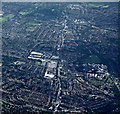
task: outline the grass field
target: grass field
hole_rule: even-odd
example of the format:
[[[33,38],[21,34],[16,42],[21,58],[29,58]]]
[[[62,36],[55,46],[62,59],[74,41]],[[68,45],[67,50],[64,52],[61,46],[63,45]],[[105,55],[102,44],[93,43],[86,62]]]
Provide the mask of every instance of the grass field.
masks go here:
[[[103,5],[91,4],[92,3],[88,4],[89,7],[98,8],[108,8],[110,6],[108,5]]]
[[[18,12],[20,13],[18,14],[25,15],[29,14],[29,12]]]
[[[30,9],[27,11],[28,10],[22,11],[20,11],[19,14],[23,15],[27,15],[33,12],[34,11]]]
[[[33,32],[35,29],[33,27],[29,27],[25,30],[28,32]]]
[[[10,20],[8,19],[13,20],[14,15],[13,14],[10,14],[5,16],[2,18],[3,23],[4,22]]]
[[[41,64],[41,62],[35,62],[36,67],[37,66],[40,66]]]
[[[94,76],[90,81],[93,85],[97,87],[103,85],[104,83],[104,81],[98,79],[97,80]]]
[[[25,24],[30,25],[40,25],[38,26],[42,25],[42,23],[30,22]]]

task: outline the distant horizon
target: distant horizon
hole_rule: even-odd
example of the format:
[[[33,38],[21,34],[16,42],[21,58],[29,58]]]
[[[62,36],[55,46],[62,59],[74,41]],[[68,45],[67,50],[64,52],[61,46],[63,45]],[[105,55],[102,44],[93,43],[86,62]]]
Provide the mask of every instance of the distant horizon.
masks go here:
[[[1,0],[1,2],[119,2],[119,0]]]

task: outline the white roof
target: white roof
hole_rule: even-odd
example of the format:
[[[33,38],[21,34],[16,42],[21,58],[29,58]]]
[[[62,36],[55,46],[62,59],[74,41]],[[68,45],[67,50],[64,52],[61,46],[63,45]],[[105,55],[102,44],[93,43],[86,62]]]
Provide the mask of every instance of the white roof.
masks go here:
[[[31,54],[43,55],[42,53],[36,52],[32,51],[34,52],[31,52]]]
[[[46,72],[44,77],[48,77],[53,78],[55,76],[52,74],[47,74],[47,72]]]
[[[53,61],[51,61],[48,63],[48,67],[52,68],[56,68],[57,66],[57,62]]]

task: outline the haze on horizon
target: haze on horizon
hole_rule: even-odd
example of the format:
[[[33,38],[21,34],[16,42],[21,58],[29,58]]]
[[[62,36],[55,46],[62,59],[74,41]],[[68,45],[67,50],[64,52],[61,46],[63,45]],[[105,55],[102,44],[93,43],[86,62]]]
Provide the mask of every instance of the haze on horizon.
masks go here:
[[[0,0],[3,2],[119,2],[119,0]]]

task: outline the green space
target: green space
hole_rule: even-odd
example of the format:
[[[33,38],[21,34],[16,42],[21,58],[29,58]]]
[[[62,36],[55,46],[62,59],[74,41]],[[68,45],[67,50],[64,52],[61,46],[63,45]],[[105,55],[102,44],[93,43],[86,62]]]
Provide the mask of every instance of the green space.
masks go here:
[[[112,85],[113,82],[110,77],[111,76],[107,75],[106,76],[104,80],[99,80],[98,78],[94,77],[92,77],[89,81],[90,83],[97,87],[103,85],[104,85],[105,82],[111,83]]]
[[[27,10],[19,12],[19,14],[23,15],[27,15],[33,12],[34,11],[30,9],[28,10]],[[29,12],[29,10],[30,10],[30,11]]]
[[[91,79],[90,78],[90,83],[97,87],[103,85],[104,85],[104,81],[98,79],[94,77]]]
[[[6,17],[10,18],[10,19],[14,17],[14,15],[12,14],[7,15]]]
[[[110,6],[108,5],[104,6],[101,7],[103,8],[108,8]]]
[[[106,82],[105,81],[109,83],[113,83],[113,82],[108,74],[106,74],[106,76],[104,80],[102,81]]]
[[[67,88],[67,81],[63,79],[61,80],[62,84],[62,88],[68,89]]]
[[[2,20],[3,22],[8,21],[8,18],[7,17],[3,17]]]
[[[35,62],[36,67],[37,66],[40,66],[41,64],[41,62]]]
[[[110,6],[108,5],[104,5],[92,4],[91,3],[87,5],[90,7],[97,8],[101,7],[99,8],[108,8]]]
[[[76,84],[76,86],[78,89],[82,89],[81,88],[79,84]]]
[[[50,107],[54,107],[54,103],[53,105],[52,103]]]
[[[14,20],[16,19],[12,19],[10,20]]]
[[[67,88],[67,84],[65,82],[63,83],[62,84],[63,88]]]
[[[18,12],[20,13],[18,14],[25,15],[29,14],[29,12]]]
[[[42,25],[42,23],[30,22],[25,24],[30,25],[40,25],[38,26]]]
[[[101,5],[89,4],[88,5],[88,6],[97,8],[101,6]]]
[[[101,63],[101,62],[100,58],[95,55],[93,55],[91,56],[87,57],[89,58],[83,59],[84,64],[85,63]]]
[[[59,26],[61,25],[55,24],[55,26]]]
[[[5,16],[2,18],[3,23],[4,22],[10,20],[8,19],[13,20],[14,15],[13,14],[10,14]]]
[[[33,27],[29,27],[25,29],[27,30],[25,31],[29,32],[33,32],[35,29]]]
[[[38,3],[33,4],[36,6],[40,6],[42,4]]]
[[[109,84],[109,82],[112,83],[112,81],[110,77],[109,77],[107,81]]]
[[[106,76],[104,80],[104,82],[107,80],[108,76]]]
[[[106,78],[105,76],[104,82],[108,79],[109,75],[109,74],[106,73]]]
[[[8,18],[4,17],[2,19],[3,22],[8,21]]]
[[[21,24],[25,24],[27,22],[23,21],[18,22]]]

